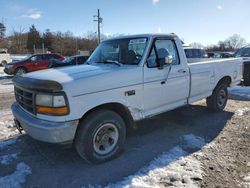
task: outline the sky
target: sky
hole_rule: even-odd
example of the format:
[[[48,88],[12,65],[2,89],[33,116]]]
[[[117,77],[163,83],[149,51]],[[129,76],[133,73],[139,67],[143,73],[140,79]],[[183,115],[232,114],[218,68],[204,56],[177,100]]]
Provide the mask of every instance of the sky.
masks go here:
[[[20,31],[20,27],[27,32],[33,23],[41,33],[48,28],[52,31],[61,31],[63,32],[70,31],[76,36],[85,36],[88,31],[97,31],[97,23],[93,21],[93,17],[96,13],[99,7],[103,21],[101,28],[101,32],[106,35],[125,34],[156,33],[175,33],[187,43],[198,42],[204,45],[215,44],[220,40],[224,40],[235,33],[239,34],[250,43],[250,0],[87,0],[41,0],[0,0],[1,7],[0,18],[4,23],[7,28],[8,35],[14,30]]]

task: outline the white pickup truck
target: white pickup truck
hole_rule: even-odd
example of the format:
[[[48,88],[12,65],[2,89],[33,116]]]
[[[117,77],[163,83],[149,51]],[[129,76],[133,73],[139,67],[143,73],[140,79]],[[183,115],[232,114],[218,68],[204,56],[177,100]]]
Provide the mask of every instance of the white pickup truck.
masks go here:
[[[59,143],[72,142],[80,156],[90,162],[97,163],[104,162],[117,156],[124,146],[126,135],[126,130],[135,126],[135,122],[197,101],[206,98],[208,108],[218,111],[223,110],[227,102],[228,95],[227,87],[240,83],[242,76],[242,59],[212,60],[188,63],[180,40],[176,35],[150,34],[128,36],[107,40],[101,43],[87,61],[87,65],[74,66],[35,72],[14,78],[16,102],[12,106],[12,111],[15,118],[16,125],[19,130],[23,129],[33,138],[42,141],[53,143]]]

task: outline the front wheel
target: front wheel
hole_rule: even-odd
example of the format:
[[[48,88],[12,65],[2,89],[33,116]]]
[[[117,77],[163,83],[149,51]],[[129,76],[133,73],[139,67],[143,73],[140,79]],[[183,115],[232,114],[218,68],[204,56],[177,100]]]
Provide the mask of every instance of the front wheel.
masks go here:
[[[100,163],[108,161],[116,157],[121,151],[124,145],[126,135],[126,131],[125,124],[122,118],[116,113],[112,111],[106,110],[99,110],[92,113],[85,118],[80,123],[76,133],[75,142],[75,146],[76,150],[81,157],[86,160],[92,163]]]
[[[17,68],[15,72],[15,75],[20,76],[26,73],[27,72],[24,68],[20,67],[22,68]]]
[[[214,90],[212,95],[206,99],[207,105],[209,109],[216,111],[222,111],[225,107],[227,103],[228,97],[228,93],[227,86],[224,84],[219,84]]]

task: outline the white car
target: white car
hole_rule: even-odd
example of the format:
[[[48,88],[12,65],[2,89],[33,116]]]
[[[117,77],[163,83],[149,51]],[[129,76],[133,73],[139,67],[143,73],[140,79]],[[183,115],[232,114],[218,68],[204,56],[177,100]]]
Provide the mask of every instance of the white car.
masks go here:
[[[125,142],[126,130],[135,126],[135,122],[197,101],[206,98],[208,108],[217,111],[223,110],[226,105],[228,96],[227,88],[240,83],[242,76],[242,59],[227,59],[200,61],[188,63],[181,41],[176,35],[154,34],[126,36],[105,41],[100,44],[87,61],[88,65],[84,65],[53,69],[26,74],[22,77],[15,77],[13,81],[15,85],[16,102],[12,106],[12,110],[18,130],[24,129],[32,138],[42,141],[53,143],[59,143],[72,142],[80,156],[90,162],[98,163],[113,159],[121,152]]]
[[[12,61],[11,60],[10,54],[6,53],[6,51],[0,51],[0,65],[4,66],[8,63]]]

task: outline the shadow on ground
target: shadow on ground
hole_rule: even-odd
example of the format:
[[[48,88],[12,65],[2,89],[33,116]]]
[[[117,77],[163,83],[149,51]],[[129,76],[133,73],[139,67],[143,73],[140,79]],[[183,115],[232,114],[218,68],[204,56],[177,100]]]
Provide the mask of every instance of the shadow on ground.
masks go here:
[[[176,146],[181,146],[184,144],[182,139],[184,135],[191,134],[198,136],[204,139],[206,143],[211,142],[223,129],[227,121],[231,119],[233,113],[224,111],[224,112],[215,113],[208,111],[206,107],[202,106],[187,106],[138,123],[138,129],[130,133],[127,137],[126,146],[124,152],[116,159],[107,163],[98,165],[91,165],[82,160],[76,153],[74,149],[67,149],[54,145],[38,142],[26,135],[20,137],[16,145],[12,145],[6,152],[14,151],[19,153],[18,162],[25,162],[32,170],[32,175],[28,176],[25,187],[78,187],[98,184],[102,186],[122,180],[125,177],[135,173],[155,158],[164,152],[166,152]],[[14,169],[9,168],[1,170],[1,173],[7,173]],[[187,150],[189,154],[196,151],[196,150]]]
[[[4,80],[11,79],[14,77],[11,75],[3,75],[5,76],[0,75],[0,80]]]

